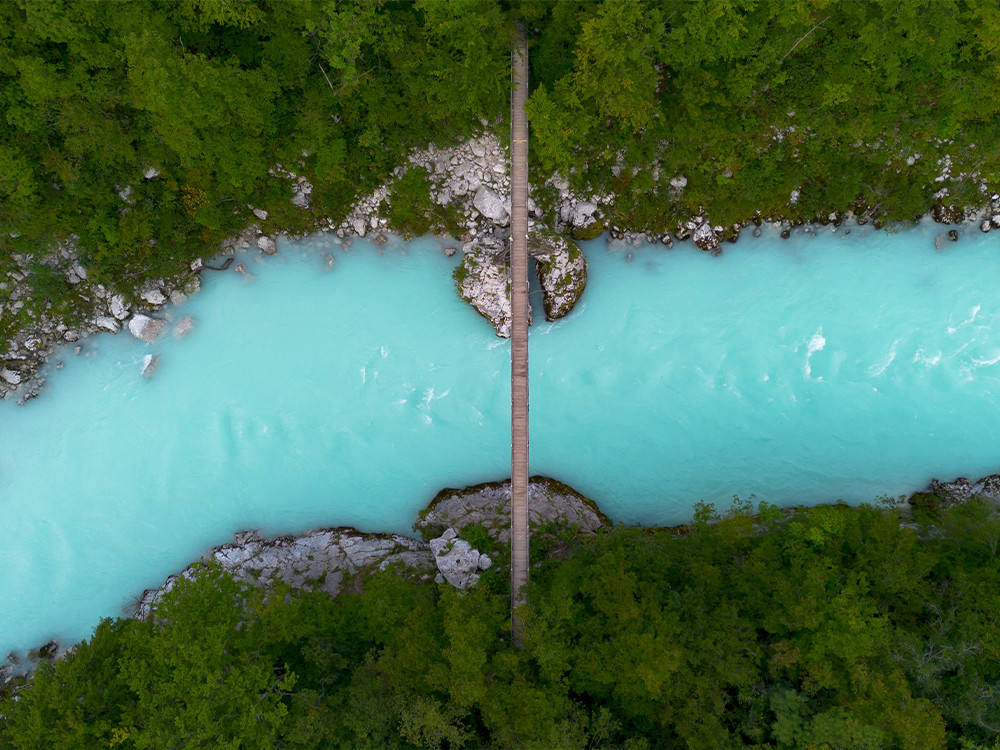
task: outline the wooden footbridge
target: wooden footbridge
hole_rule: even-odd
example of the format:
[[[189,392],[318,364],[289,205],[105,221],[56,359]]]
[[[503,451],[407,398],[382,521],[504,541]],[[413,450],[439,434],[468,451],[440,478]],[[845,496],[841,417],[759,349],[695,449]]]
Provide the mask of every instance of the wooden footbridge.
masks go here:
[[[529,470],[528,465],[528,332],[529,297],[527,233],[528,157],[528,133],[525,112],[528,84],[528,50],[526,36],[522,28],[512,50],[511,146],[511,272],[512,276],[511,417],[511,596],[513,640],[520,643],[522,627],[516,608],[523,600],[529,565],[528,503]]]

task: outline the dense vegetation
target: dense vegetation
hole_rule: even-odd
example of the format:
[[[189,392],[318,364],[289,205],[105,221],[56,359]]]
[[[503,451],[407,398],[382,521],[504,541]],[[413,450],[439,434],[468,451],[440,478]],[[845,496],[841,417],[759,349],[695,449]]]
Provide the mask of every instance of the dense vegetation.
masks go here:
[[[750,220],[757,212],[807,219],[855,206],[883,221],[905,220],[929,210],[942,187],[947,205],[982,202],[979,177],[995,186],[1000,168],[1000,8],[978,0],[773,3],[753,0],[709,0],[705,2],[546,0],[177,0],[136,3],[9,0],[0,8],[0,272],[15,252],[37,255],[53,239],[74,235],[95,278],[127,288],[148,277],[172,271],[250,219],[250,204],[271,210],[274,229],[305,229],[313,215],[342,216],[354,196],[384,180],[410,146],[472,133],[484,120],[503,128],[509,82],[508,47],[515,22],[524,22],[533,38],[530,120],[536,185],[555,168],[573,174],[579,184],[618,194],[613,219],[636,228],[670,228],[674,219],[705,210],[718,223]],[[276,163],[312,178],[317,190],[311,214],[290,206],[291,185],[268,173]],[[40,268],[32,281],[49,297],[70,294]],[[952,155],[952,178],[934,183],[944,153]],[[667,179],[684,174],[688,186],[678,195],[665,188]],[[150,166],[162,177],[143,179]]]
[[[919,512],[905,524],[893,508],[826,506],[793,514],[738,503],[721,518],[703,507],[687,533],[620,528],[592,539],[552,545],[533,573],[523,650],[509,646],[506,574],[494,569],[468,594],[387,573],[360,580],[339,598],[245,589],[213,571],[171,593],[157,623],[106,619],[67,659],[43,665],[17,701],[0,700],[0,748],[62,748],[591,747],[886,749],[996,749],[1000,723],[1000,512],[992,503],[972,502],[945,510]],[[477,544],[487,543],[480,529],[469,529]]]

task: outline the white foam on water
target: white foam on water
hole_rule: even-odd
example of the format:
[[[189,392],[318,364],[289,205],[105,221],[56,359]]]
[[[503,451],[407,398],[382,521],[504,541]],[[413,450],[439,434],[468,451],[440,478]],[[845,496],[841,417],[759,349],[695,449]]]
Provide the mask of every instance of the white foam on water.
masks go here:
[[[878,363],[869,368],[869,372],[872,376],[877,377],[883,375],[888,368],[896,358],[897,354],[897,346],[900,340],[901,339],[895,339],[892,344],[890,350],[882,360]]]

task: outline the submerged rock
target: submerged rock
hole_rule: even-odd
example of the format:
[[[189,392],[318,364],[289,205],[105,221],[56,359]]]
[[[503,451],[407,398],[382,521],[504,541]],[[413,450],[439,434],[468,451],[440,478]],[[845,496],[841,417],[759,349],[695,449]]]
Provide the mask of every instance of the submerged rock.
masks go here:
[[[188,315],[180,319],[175,325],[173,334],[175,338],[182,338],[188,334],[194,327],[194,320],[192,316]]]

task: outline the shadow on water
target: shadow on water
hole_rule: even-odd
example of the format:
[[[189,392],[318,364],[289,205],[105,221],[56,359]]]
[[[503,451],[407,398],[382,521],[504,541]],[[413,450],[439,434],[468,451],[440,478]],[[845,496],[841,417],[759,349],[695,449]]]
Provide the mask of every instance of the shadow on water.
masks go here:
[[[543,292],[539,280],[536,261],[530,258],[528,278],[529,276],[529,301],[531,309],[532,321],[535,324],[545,321],[545,313],[543,301]]]

